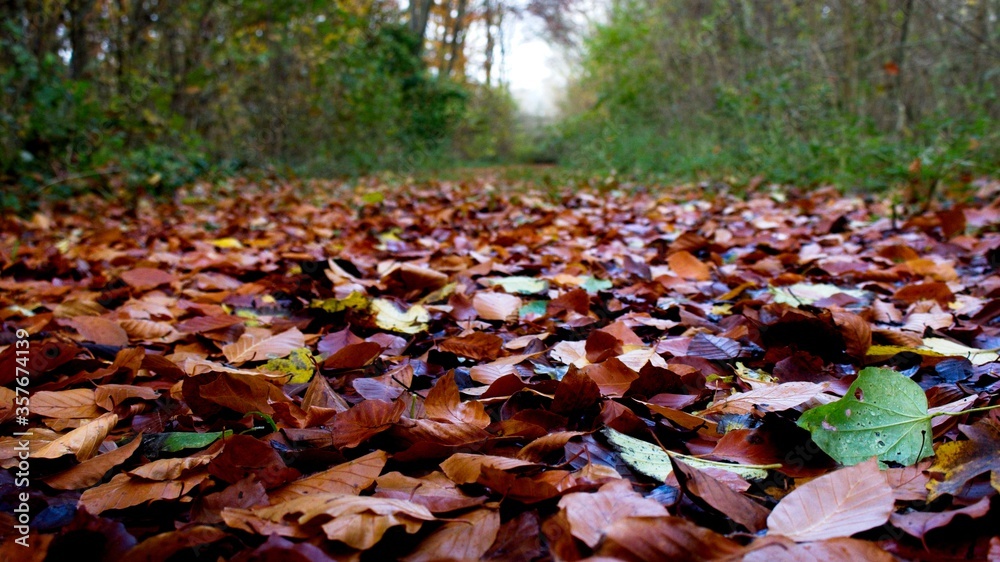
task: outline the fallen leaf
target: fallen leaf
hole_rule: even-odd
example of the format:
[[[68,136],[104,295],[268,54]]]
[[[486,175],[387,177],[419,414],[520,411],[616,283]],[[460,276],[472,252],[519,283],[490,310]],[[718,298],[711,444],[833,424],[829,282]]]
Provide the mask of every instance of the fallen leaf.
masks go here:
[[[270,493],[270,504],[274,504],[293,499],[303,495],[314,495],[320,493],[351,494],[358,495],[373,484],[385,465],[388,455],[383,451],[376,451],[361,457],[294,481]]]
[[[128,333],[116,322],[101,317],[79,316],[65,322],[78,331],[84,340],[93,342],[102,345],[117,347],[126,347],[129,342]]]
[[[669,516],[652,518],[629,517],[616,521],[606,529],[605,541],[597,552],[598,556],[608,556],[627,561],[670,560],[716,560],[739,553],[741,549],[739,544],[710,530],[700,527],[682,518]]]
[[[495,540],[500,527],[500,513],[495,509],[483,508],[461,515],[446,523],[420,542],[411,554],[401,559],[406,562],[428,562],[444,560],[480,560]]]
[[[940,475],[940,478],[933,478],[927,485],[929,492],[928,501],[933,501],[944,494],[957,495],[970,479],[987,472],[991,474],[990,482],[994,489],[1000,491],[1000,456],[996,455],[1000,447],[1000,423],[987,419],[970,426],[961,426],[961,430],[970,439],[942,444],[935,449],[936,458],[934,464],[928,469],[930,473]]]
[[[65,471],[43,478],[42,481],[52,488],[64,490],[69,490],[87,488],[96,484],[101,481],[106,473],[113,468],[123,463],[132,456],[142,443],[142,434],[140,433],[127,444],[112,451],[96,456],[76,465]]]
[[[518,313],[523,304],[521,299],[513,295],[496,292],[480,292],[475,294],[473,301],[473,307],[480,318],[487,320],[510,322],[516,321],[518,317]]]
[[[403,312],[393,301],[382,299],[373,299],[370,305],[376,324],[382,329],[409,334],[416,334],[427,330],[430,314],[423,305],[413,305]]]
[[[257,361],[285,357],[297,348],[301,348],[305,345],[304,336],[297,328],[293,328],[280,334],[261,338],[246,333],[235,343],[223,347],[222,350],[229,362],[236,364],[252,361]]]
[[[769,533],[782,535],[797,542],[812,541],[843,537],[881,525],[888,521],[894,506],[893,492],[874,458],[864,462],[826,474],[799,486],[779,502],[767,519]]]
[[[890,369],[869,367],[863,370],[841,399],[806,411],[799,419],[798,425],[808,430],[821,449],[839,462],[848,465],[860,463],[873,456],[883,461],[891,461],[904,465],[911,465],[924,458],[933,454],[931,421],[927,411],[927,400],[923,390],[913,381]]]
[[[54,459],[71,454],[75,456],[78,461],[84,461],[94,456],[112,428],[118,423],[118,416],[113,413],[106,413],[76,429],[44,445],[32,453],[32,458]]]
[[[789,382],[730,395],[722,400],[716,401],[699,415],[720,414],[744,414],[757,413],[761,415],[769,411],[782,411],[797,407],[815,398],[826,390],[826,385],[806,382]]]
[[[973,518],[984,517],[990,510],[990,497],[984,497],[974,504],[958,509],[940,512],[928,512],[914,511],[906,513],[893,513],[890,518],[890,523],[913,537],[923,539],[928,532],[935,529],[945,527],[951,524],[955,517],[963,515]]]
[[[596,493],[573,493],[563,496],[558,503],[559,508],[564,511],[573,535],[594,549],[604,537],[606,529],[619,520],[626,517],[655,517],[668,515],[666,508],[654,500],[646,499],[639,494],[633,491],[631,484],[625,480],[614,480],[602,486]]]

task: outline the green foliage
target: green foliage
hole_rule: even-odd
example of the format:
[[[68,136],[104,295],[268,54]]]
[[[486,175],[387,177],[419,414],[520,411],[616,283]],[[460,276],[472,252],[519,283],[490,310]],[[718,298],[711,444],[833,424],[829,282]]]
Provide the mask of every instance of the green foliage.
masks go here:
[[[614,3],[609,22],[596,28],[587,39],[582,73],[571,87],[569,113],[561,128],[560,161],[568,167],[590,171],[611,170],[631,174],[662,173],[670,179],[746,182],[759,174],[769,181],[805,185],[834,184],[847,189],[870,190],[910,183],[962,182],[973,176],[1000,172],[1000,130],[997,126],[996,98],[1000,88],[995,71],[970,80],[966,68],[974,59],[960,64],[940,53],[923,58],[932,34],[958,31],[926,27],[934,18],[922,13],[912,16],[905,81],[900,84],[880,64],[898,51],[898,27],[883,25],[880,18],[897,15],[891,6],[871,5],[864,14],[842,13],[819,4],[778,11],[757,4],[685,1],[665,3],[648,0],[622,0]],[[857,52],[829,50],[845,43],[856,45]],[[909,165],[919,158],[921,173],[914,178]],[[963,50],[946,56],[968,56]]]
[[[139,4],[127,17],[119,17],[121,6],[109,5],[106,17],[72,15],[69,4],[56,2],[33,14],[14,6],[0,8],[4,30],[0,38],[0,123],[0,182],[4,207],[113,187],[164,195],[198,177],[271,169],[314,175],[353,175],[388,169],[410,174],[463,159],[504,159],[513,152],[509,130],[516,108],[507,91],[434,76],[420,55],[420,40],[404,25],[405,18],[393,3],[280,2],[239,1],[223,3],[185,2],[168,10],[154,3]],[[60,25],[86,26],[84,64],[75,66],[72,37],[55,31]]]

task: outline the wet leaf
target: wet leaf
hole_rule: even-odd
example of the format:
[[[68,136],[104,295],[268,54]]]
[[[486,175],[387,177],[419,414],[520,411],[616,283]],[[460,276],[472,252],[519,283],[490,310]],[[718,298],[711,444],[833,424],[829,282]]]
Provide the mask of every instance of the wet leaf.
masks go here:
[[[812,438],[827,454],[845,465],[855,465],[875,455],[882,461],[891,461],[904,465],[911,465],[923,458],[933,455],[931,418],[927,410],[927,400],[923,390],[913,381],[890,369],[869,367],[863,370],[842,399],[805,411],[797,423],[812,434]]]

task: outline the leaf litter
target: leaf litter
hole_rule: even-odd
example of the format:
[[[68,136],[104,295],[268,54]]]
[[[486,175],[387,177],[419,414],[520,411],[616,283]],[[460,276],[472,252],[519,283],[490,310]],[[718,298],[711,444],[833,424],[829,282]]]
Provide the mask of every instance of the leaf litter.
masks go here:
[[[3,388],[0,423],[14,432],[15,331],[26,330],[31,343],[31,504],[38,515],[36,558],[97,534],[105,559],[192,560],[283,558],[318,560],[705,559],[922,559],[959,551],[984,559],[1000,548],[996,533],[998,414],[1000,323],[1000,209],[994,204],[952,209],[966,216],[964,232],[945,231],[932,213],[896,224],[888,202],[846,197],[830,190],[734,195],[684,187],[660,192],[640,186],[548,190],[483,177],[466,181],[400,185],[394,196],[369,179],[356,184],[238,181],[212,205],[157,202],[134,213],[113,202],[84,199],[31,220],[5,217],[2,260]],[[15,498],[16,439],[0,436],[3,497]],[[10,533],[0,548],[4,560],[22,560]]]

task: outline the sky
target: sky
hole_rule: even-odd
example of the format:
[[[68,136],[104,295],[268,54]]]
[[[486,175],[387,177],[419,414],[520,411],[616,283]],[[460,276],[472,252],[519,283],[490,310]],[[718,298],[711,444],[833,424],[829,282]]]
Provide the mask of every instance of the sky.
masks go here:
[[[564,57],[546,40],[541,32],[541,23],[533,18],[513,21],[508,30],[509,39],[503,70],[513,95],[525,113],[536,115],[554,115],[557,110],[558,97],[566,83],[566,65]]]

